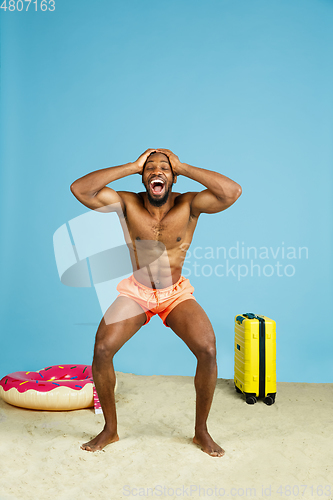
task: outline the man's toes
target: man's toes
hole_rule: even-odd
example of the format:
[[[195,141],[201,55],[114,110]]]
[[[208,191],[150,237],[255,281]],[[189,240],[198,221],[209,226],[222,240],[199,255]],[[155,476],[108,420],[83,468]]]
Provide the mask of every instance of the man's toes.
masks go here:
[[[92,451],[91,447],[87,445],[82,445],[81,448],[82,450],[87,451]]]
[[[210,455],[216,457],[220,457],[224,455],[224,451],[222,450],[215,450],[211,451]]]

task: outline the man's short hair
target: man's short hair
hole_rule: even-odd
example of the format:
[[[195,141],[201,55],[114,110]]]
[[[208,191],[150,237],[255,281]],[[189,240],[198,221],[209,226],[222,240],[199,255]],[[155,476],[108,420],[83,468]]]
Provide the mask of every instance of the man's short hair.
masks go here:
[[[154,152],[150,153],[145,162],[142,170],[142,175],[143,177],[144,170],[147,162],[150,156],[154,154],[158,153],[160,152],[152,151]],[[174,178],[174,173],[170,162],[168,156],[163,153],[160,154],[164,154],[164,157],[165,155],[167,159]]]

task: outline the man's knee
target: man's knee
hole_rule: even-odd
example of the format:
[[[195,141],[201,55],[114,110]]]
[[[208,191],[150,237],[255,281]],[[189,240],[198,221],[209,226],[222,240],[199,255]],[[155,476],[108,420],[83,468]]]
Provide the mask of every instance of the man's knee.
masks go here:
[[[195,354],[198,359],[199,360],[207,362],[212,363],[216,362],[216,347],[215,343],[211,342],[213,343],[204,343],[198,346],[196,350]]]
[[[116,335],[112,335],[109,331],[107,336],[104,332],[98,332],[96,336],[95,344],[94,349],[94,362],[98,361],[109,360],[113,358],[113,357],[119,349],[119,341],[120,340],[116,341]],[[107,329],[110,330],[110,328]]]
[[[95,362],[98,361],[109,360],[113,358],[117,351],[116,350],[116,346],[112,345],[112,343],[104,341],[96,342],[98,341],[96,341],[94,349],[94,357],[93,361]]]

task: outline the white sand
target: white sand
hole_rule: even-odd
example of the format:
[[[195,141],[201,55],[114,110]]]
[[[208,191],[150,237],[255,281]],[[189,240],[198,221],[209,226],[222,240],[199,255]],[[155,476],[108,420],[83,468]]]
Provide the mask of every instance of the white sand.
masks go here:
[[[218,379],[208,424],[211,435],[226,451],[225,457],[211,458],[192,443],[194,420],[195,391],[192,377],[170,376],[139,376],[118,372],[117,402],[119,442],[110,445],[102,451],[94,453],[81,450],[80,445],[100,432],[104,421],[102,415],[95,415],[92,409],[63,412],[52,412],[27,410],[14,407],[0,400],[0,499],[32,500],[49,499],[53,500],[147,498],[253,498],[290,499],[301,498],[308,500],[316,498],[333,499],[333,384],[278,383],[276,403],[270,407],[261,402],[248,406],[242,396],[236,393],[232,380]],[[289,491],[288,485],[295,488]]]

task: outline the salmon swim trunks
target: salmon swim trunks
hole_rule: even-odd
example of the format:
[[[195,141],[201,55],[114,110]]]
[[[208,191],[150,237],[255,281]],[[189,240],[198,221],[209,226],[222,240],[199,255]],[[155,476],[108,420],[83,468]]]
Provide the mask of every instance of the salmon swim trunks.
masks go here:
[[[180,278],[175,284],[167,288],[155,289],[148,287],[140,283],[131,274],[131,276],[120,281],[117,286],[118,296],[124,296],[132,299],[140,305],[146,314],[147,318],[144,325],[148,323],[153,315],[158,314],[162,320],[165,326],[169,327],[166,323],[166,319],[168,315],[177,305],[186,300],[191,299],[196,300],[193,294],[194,288],[190,283],[189,279],[182,276]]]

